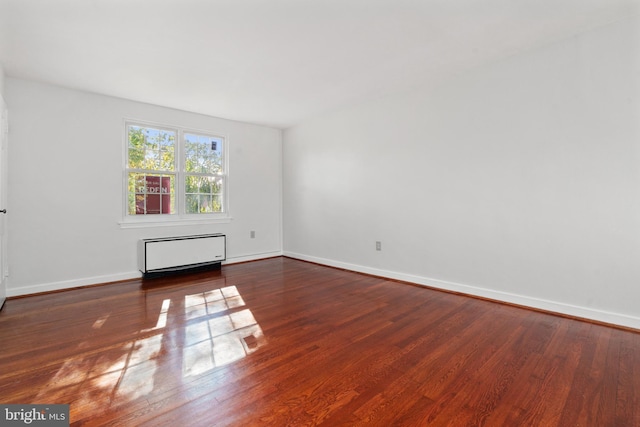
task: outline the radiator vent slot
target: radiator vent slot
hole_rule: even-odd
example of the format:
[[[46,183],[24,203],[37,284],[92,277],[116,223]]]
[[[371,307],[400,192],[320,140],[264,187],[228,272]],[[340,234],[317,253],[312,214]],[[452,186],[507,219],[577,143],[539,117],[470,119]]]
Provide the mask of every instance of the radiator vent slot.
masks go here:
[[[222,234],[209,234],[205,235],[184,236],[166,238],[144,239],[138,242],[138,249],[139,269],[145,275],[173,271],[183,270],[219,264],[226,259],[226,236]]]

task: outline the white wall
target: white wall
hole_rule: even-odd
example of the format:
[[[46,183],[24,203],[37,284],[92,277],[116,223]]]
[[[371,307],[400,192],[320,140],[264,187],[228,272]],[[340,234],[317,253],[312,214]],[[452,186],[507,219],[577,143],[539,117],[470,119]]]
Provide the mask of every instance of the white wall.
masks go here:
[[[17,295],[138,276],[135,243],[142,238],[221,232],[227,234],[227,259],[237,261],[281,254],[281,132],[275,129],[236,122],[11,78],[6,78],[6,99],[10,108],[9,201],[11,212],[9,220],[9,268],[8,295]],[[226,224],[124,229],[119,226],[123,213],[122,180],[124,117],[221,133],[228,136],[230,151],[229,190],[232,221]],[[256,230],[256,239],[250,239],[250,230]]]
[[[4,70],[2,66],[2,64],[0,64],[0,97],[4,98],[4,93],[5,77]]]
[[[540,48],[454,77],[438,90],[415,90],[309,120],[284,132],[284,252],[290,256],[492,298],[640,328],[640,83],[638,22],[636,18],[603,27],[553,45]],[[374,241],[382,241],[382,252],[376,252]]]

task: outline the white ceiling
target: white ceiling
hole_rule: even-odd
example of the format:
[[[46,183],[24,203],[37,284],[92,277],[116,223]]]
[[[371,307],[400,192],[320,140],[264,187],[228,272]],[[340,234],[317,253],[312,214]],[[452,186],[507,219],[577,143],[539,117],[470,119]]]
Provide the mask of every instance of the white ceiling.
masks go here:
[[[379,96],[437,82],[455,73],[597,27],[637,13],[639,0],[0,0],[0,61],[7,76],[23,78],[225,118],[285,128],[314,115]]]

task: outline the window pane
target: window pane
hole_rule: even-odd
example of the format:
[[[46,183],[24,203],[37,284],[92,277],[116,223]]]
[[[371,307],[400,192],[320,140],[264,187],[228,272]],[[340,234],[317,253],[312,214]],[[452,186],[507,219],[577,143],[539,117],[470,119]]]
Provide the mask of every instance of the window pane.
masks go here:
[[[185,193],[187,194],[194,193],[198,193],[199,191],[199,178],[196,176],[189,175],[185,177]]]
[[[213,178],[211,177],[203,177],[200,182],[200,193],[209,194],[211,193],[211,190]]]
[[[147,149],[145,155],[144,165],[144,169],[159,170],[160,162],[160,154],[158,150]]]
[[[144,163],[145,153],[143,148],[129,148],[129,163],[128,167],[131,168],[141,169],[144,167]]]
[[[129,126],[128,135],[129,142],[128,147],[128,162],[129,168],[172,171],[175,170],[175,149],[176,133],[173,131],[137,126]]]
[[[212,180],[211,193],[214,194],[221,194],[222,192],[222,178],[219,177]]]
[[[222,197],[223,196],[213,196],[212,199],[212,212],[223,212]]]
[[[190,172],[212,174],[217,174],[223,172],[222,152],[224,140],[222,138],[191,134],[184,134],[185,148],[185,171]]]
[[[203,213],[208,213],[213,212],[212,209],[211,195],[200,195],[200,200],[199,198],[200,204],[200,212]]]
[[[164,147],[160,152],[160,169],[165,170],[174,170],[175,164],[175,160],[174,149],[171,147]]]
[[[186,208],[186,212],[191,214],[206,213],[223,212],[222,199],[222,184],[223,180],[221,177],[186,175],[185,180]]]
[[[186,212],[190,214],[200,213],[199,212],[199,202],[198,195],[196,194],[187,194],[186,197]]]
[[[129,126],[129,148],[143,149],[145,144],[144,128],[137,126]]]
[[[133,215],[156,214],[171,214],[175,212],[175,180],[173,175],[150,174],[136,173],[129,173],[129,181],[128,214]]]

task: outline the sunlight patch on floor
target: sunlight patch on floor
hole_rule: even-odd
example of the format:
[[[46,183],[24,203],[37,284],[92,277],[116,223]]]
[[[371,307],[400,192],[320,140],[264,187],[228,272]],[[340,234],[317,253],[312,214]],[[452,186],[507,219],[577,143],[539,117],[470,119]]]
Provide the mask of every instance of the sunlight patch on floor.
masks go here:
[[[243,307],[245,303],[235,286],[229,286],[224,288],[199,294],[185,296],[185,315],[194,322],[185,327],[185,346],[183,350],[183,376],[190,376],[199,375],[215,368],[229,364],[245,357],[256,350],[266,342],[262,331],[250,309],[245,309],[238,311],[232,310]],[[217,317],[210,316],[218,313]]]

